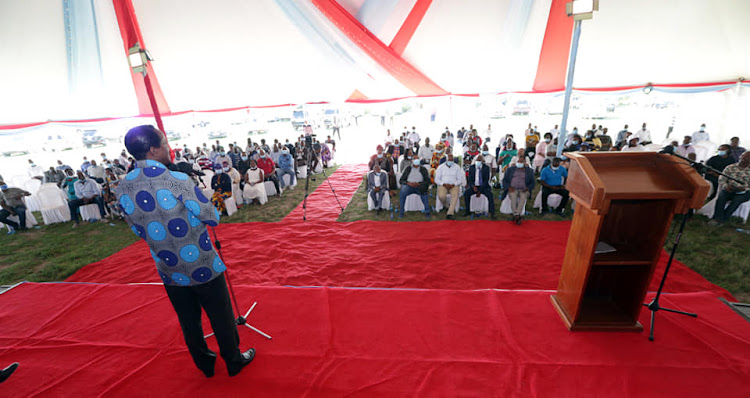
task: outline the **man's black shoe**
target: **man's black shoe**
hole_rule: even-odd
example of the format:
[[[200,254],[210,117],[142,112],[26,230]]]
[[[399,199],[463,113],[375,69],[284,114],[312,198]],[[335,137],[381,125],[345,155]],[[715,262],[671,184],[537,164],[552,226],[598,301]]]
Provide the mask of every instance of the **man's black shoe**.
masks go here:
[[[450,220],[454,219],[454,216],[449,214],[447,216],[446,214],[446,219]]]
[[[18,364],[17,362],[10,365],[4,369],[0,371],[0,383],[4,381],[9,378],[14,371],[19,367],[19,362]]]
[[[491,213],[490,216],[490,218],[494,220],[495,219],[497,218],[495,214],[493,213]]]
[[[252,348],[247,351],[241,354],[241,361],[239,366],[235,369],[228,369],[229,376],[234,376],[240,373],[240,371],[254,359],[255,354],[255,350],[256,349]]]
[[[204,370],[202,370],[204,374],[207,378],[209,378],[214,376],[214,367],[216,359],[216,354],[212,352],[208,353],[211,357],[211,362],[210,369]]]

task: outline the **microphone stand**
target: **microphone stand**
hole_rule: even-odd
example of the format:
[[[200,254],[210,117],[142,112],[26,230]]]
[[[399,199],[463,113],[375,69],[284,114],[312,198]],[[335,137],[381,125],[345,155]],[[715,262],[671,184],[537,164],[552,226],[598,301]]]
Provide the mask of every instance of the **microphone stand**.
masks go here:
[[[659,303],[663,288],[672,264],[687,221],[692,215],[692,210],[687,214],[683,215],[680,226],[670,253],[669,259],[659,285],[656,295],[652,301],[647,304],[642,304],[651,311],[651,320],[649,341],[654,341],[654,337],[655,317],[657,312],[661,310],[665,311],[689,316],[697,318],[697,314],[678,310],[661,307]],[[688,162],[690,166],[700,172],[699,167],[730,179],[741,183],[745,182],[729,176],[715,169],[687,158],[671,152],[665,151],[664,153],[677,157]]]

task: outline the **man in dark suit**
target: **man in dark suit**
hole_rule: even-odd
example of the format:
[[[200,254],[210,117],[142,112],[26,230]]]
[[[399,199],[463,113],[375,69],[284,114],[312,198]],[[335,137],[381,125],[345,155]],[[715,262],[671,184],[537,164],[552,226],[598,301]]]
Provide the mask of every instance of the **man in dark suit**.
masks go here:
[[[476,195],[478,197],[483,194],[487,197],[489,204],[489,211],[491,218],[495,219],[495,211],[494,200],[489,183],[490,183],[490,167],[484,164],[482,155],[480,154],[474,158],[474,162],[470,167],[468,173],[466,190],[464,194],[465,206],[465,216],[469,216],[470,210],[470,200],[472,195]],[[479,166],[479,173],[477,173],[477,169]]]

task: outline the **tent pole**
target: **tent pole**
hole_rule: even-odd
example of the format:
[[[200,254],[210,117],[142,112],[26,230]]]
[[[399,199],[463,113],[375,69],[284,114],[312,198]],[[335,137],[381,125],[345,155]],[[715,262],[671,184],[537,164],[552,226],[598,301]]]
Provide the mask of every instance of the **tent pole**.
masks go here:
[[[163,124],[161,116],[154,93],[149,74],[146,73],[144,77],[144,81],[149,99],[154,117],[156,120],[157,125],[159,129],[166,134]]]
[[[561,157],[567,136],[567,131],[566,126],[569,114],[570,104],[575,66],[581,27],[581,20],[576,20],[574,23],[574,31],[571,46],[565,90],[564,105],[560,131],[558,138],[557,153],[557,157]]]

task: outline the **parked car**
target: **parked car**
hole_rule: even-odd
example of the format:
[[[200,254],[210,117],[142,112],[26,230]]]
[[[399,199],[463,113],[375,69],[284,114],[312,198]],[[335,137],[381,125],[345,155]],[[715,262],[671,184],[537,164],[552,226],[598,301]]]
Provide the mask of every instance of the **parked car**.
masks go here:
[[[166,132],[166,136],[168,140],[170,142],[178,140],[182,138],[181,135],[173,130],[169,130]]]
[[[209,131],[208,138],[211,139],[215,139],[226,138],[228,135],[226,131],[222,130],[214,130],[210,132]]]
[[[82,138],[83,144],[86,148],[90,148],[96,146],[105,146],[106,144],[104,139],[102,136],[97,134],[97,130],[82,130],[83,137]]]
[[[528,115],[530,112],[531,108],[529,102],[526,100],[519,100],[514,107],[513,112],[514,115]]]

